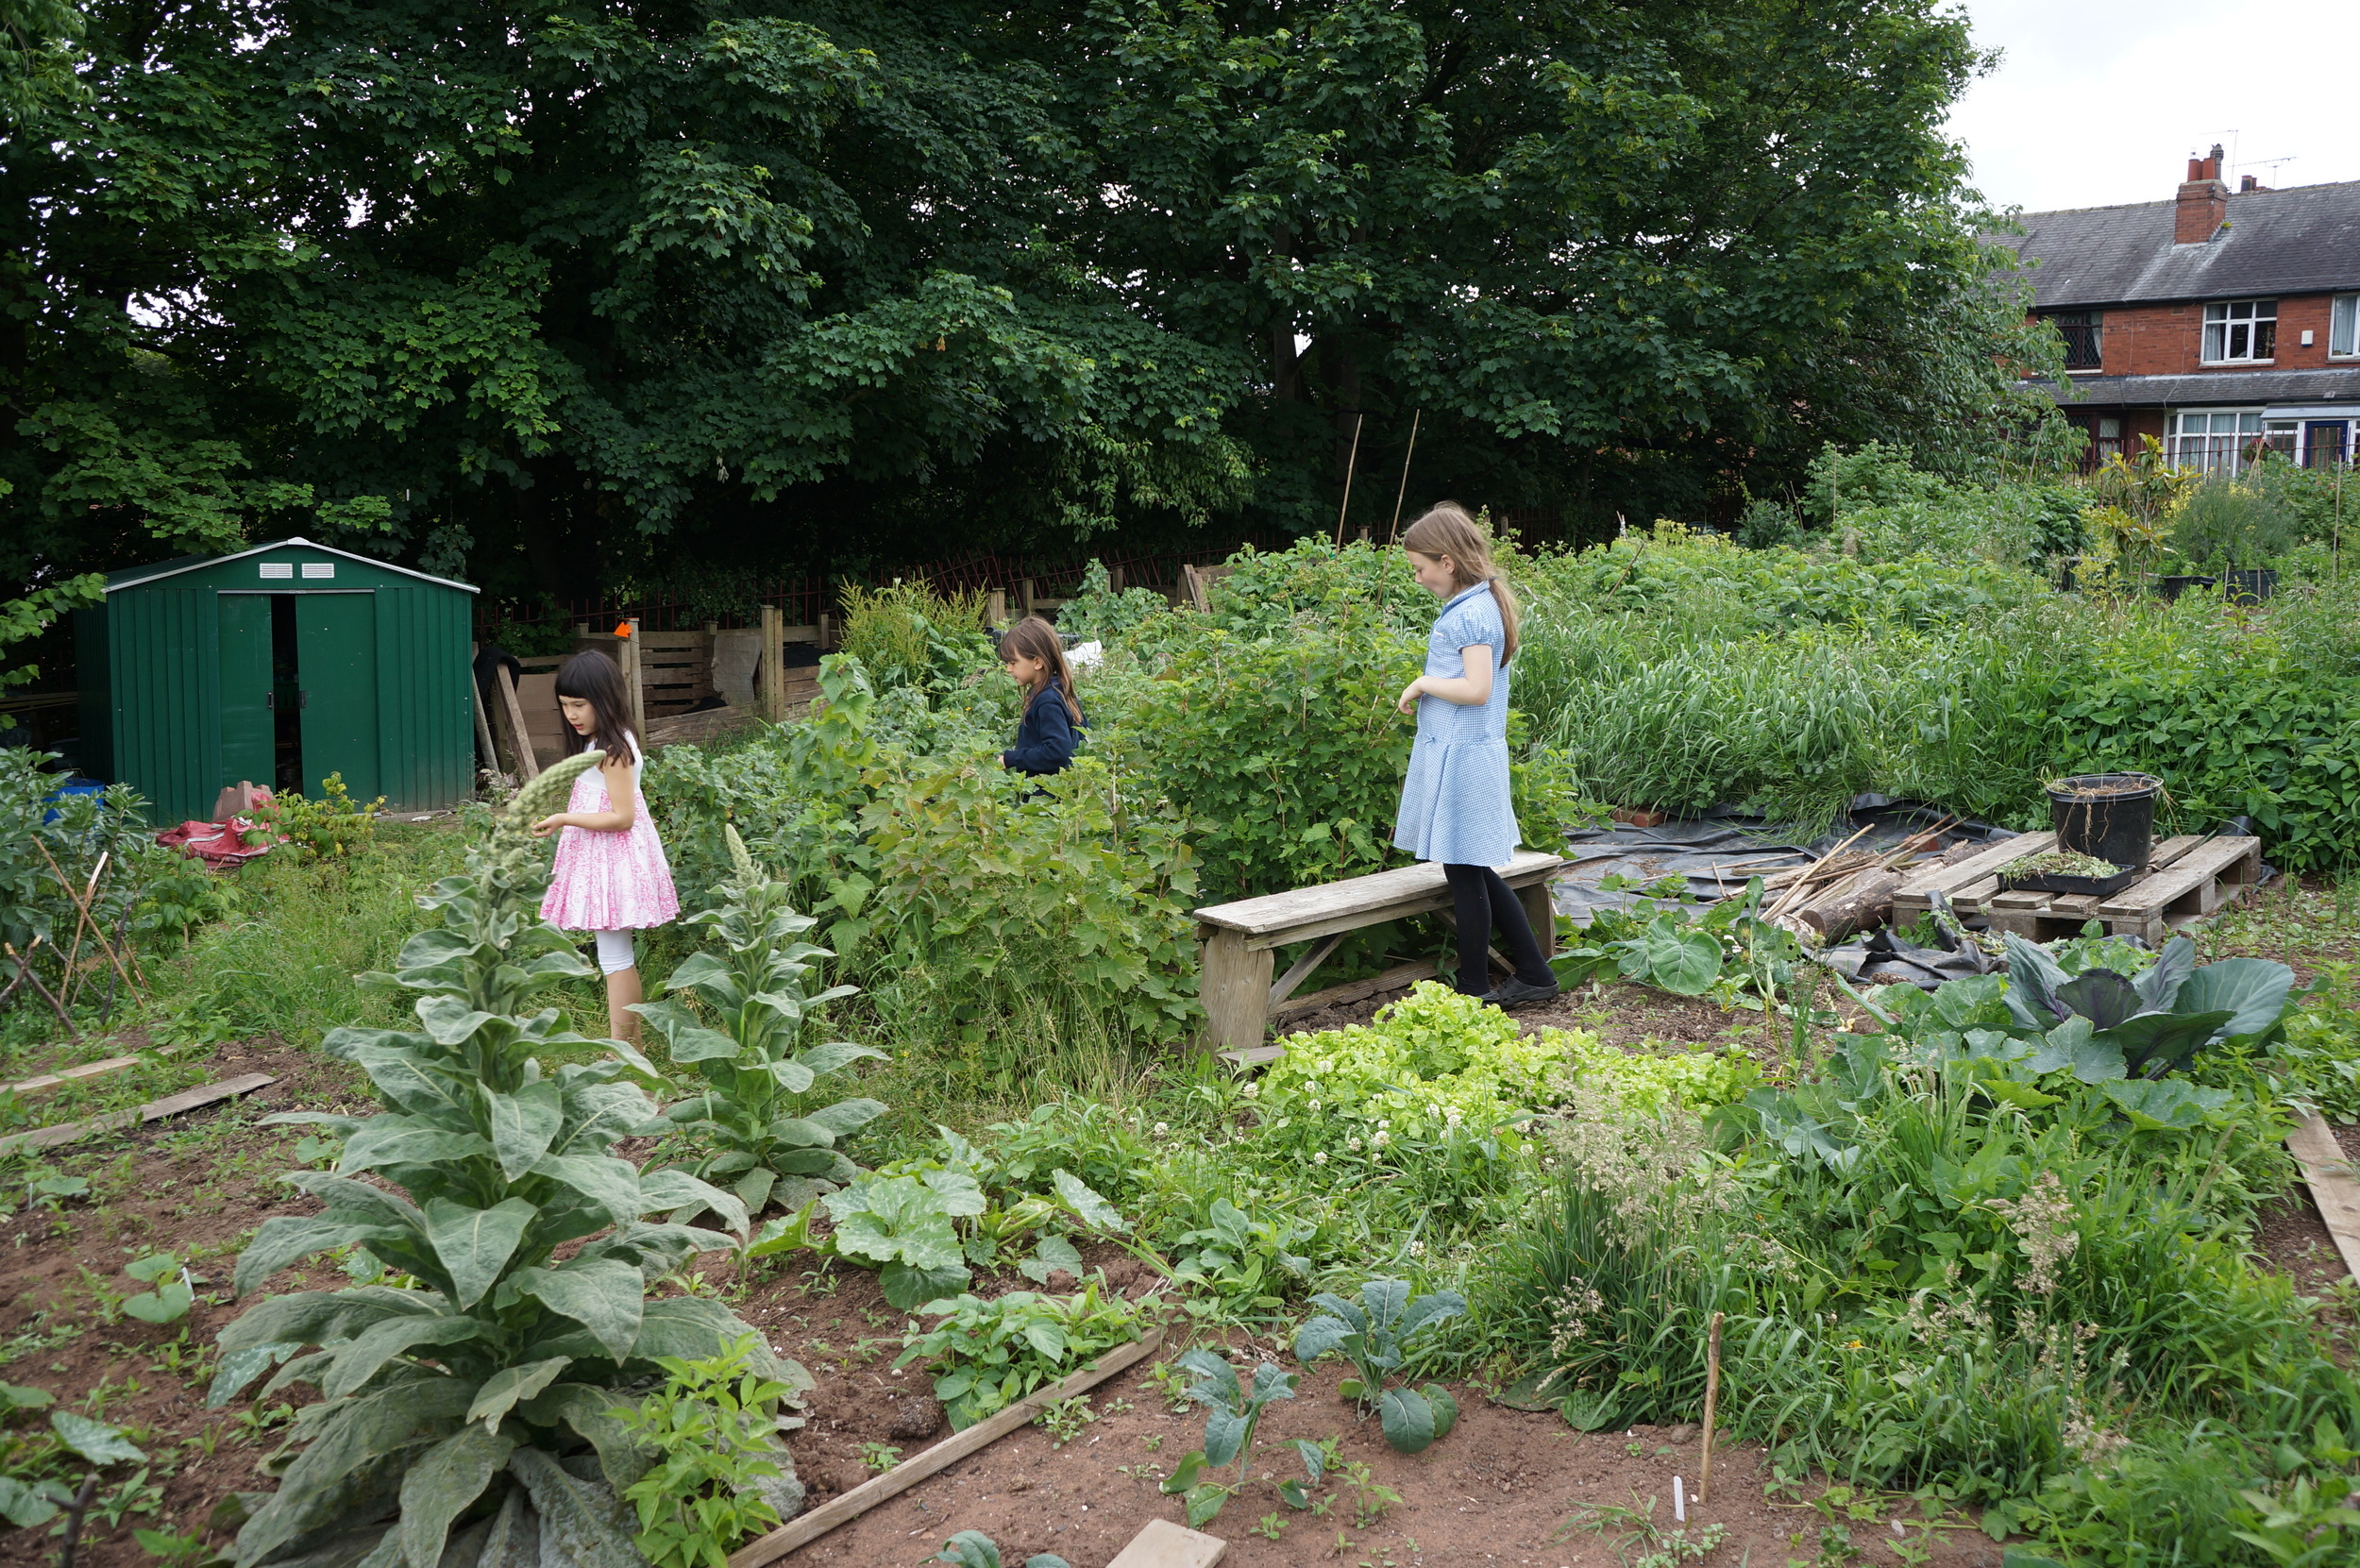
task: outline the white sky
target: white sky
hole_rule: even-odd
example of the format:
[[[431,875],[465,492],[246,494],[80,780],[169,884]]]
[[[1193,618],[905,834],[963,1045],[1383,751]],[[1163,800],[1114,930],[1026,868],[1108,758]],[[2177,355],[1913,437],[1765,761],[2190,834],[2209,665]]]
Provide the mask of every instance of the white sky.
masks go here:
[[[2168,199],[2185,173],[2185,160],[2218,142],[2232,157],[2224,176],[2234,191],[2248,172],[2271,187],[2360,180],[2360,0],[1964,0],[1979,47],[2005,51],[1998,69],[1969,87],[1947,125],[1973,160],[1973,181],[1994,206],[2031,211]]]

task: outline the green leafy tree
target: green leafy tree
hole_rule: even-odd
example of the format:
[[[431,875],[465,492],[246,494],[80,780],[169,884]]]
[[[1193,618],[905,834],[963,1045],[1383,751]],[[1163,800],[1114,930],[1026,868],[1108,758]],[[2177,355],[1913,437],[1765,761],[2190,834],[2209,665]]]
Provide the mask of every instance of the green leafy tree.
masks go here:
[[[597,8],[206,0],[178,8],[94,0],[76,91],[17,93],[0,179],[0,402],[18,440],[0,454],[11,569],[220,545],[293,527],[511,587],[579,592],[686,552],[735,562],[941,553],[943,541],[1065,542],[1110,525],[1330,527],[1355,430],[1364,434],[1355,520],[1377,526],[1414,411],[1424,413],[1412,497],[1454,491],[1502,504],[1680,509],[1713,493],[1791,484],[1820,443],[1884,440],[1955,464],[2054,411],[2012,390],[2018,363],[2054,366],[2056,334],[2025,329],[1941,123],[1981,64],[1963,18],[1930,0],[1649,0],[1606,14],[1567,3],[1465,8],[1422,0],[1104,0],[984,12],[931,0],[711,7],[650,0]],[[72,13],[12,0],[8,47],[55,58]]]

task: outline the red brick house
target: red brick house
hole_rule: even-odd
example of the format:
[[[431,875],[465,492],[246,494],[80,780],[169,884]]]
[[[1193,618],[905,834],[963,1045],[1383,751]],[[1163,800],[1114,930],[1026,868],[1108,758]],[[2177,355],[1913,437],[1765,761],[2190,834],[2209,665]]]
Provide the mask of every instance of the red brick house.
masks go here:
[[[2053,322],[2065,340],[2071,389],[2053,389],[2068,419],[2091,434],[2095,458],[2137,448],[2140,435],[2157,436],[2175,464],[2236,468],[2260,443],[2308,465],[2352,461],[2360,421],[2360,181],[2269,191],[2248,177],[2234,194],[2221,179],[2222,154],[2190,160],[2187,179],[2171,201],[2025,214],[2023,235],[1994,237],[2029,261],[2034,315]]]

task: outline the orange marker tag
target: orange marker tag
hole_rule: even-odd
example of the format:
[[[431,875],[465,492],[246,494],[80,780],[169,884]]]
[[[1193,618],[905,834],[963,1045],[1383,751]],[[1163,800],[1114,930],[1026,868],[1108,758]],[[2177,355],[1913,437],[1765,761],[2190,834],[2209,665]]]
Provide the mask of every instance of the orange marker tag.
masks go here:
[[[631,623],[627,620],[618,622],[614,634],[619,637],[628,638],[631,634]]]

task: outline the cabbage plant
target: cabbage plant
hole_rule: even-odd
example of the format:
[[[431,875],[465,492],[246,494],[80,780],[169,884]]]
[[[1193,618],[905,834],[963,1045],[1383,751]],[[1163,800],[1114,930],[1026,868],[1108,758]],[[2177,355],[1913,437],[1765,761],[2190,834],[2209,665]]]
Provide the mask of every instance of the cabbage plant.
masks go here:
[[[220,1407],[277,1364],[262,1398],[302,1382],[321,1396],[298,1412],[278,1488],[243,1524],[232,1557],[240,1568],[292,1562],[446,1568],[538,1558],[624,1568],[642,1562],[617,1496],[655,1461],[619,1421],[666,1357],[706,1359],[754,1331],[711,1298],[647,1299],[647,1287],[696,1253],[732,1246],[730,1236],[642,1217],[697,1205],[746,1228],[740,1201],[682,1171],[642,1173],[610,1148],[656,1114],[642,1085],[657,1075],[632,1047],[574,1035],[552,1009],[524,1012],[548,987],[594,974],[566,936],[537,918],[545,855],[524,832],[598,756],[584,752],[521,790],[464,874],[444,879],[418,902],[439,920],[406,942],[388,982],[417,990],[417,1031],[338,1028],[325,1046],[365,1071],[387,1108],[365,1118],[298,1112],[268,1120],[318,1124],[343,1138],[334,1171],[295,1172],[285,1179],[325,1205],[323,1213],[268,1219],[236,1265],[234,1288],[244,1296],[285,1268],[329,1249],[358,1247],[392,1273],[393,1283],[272,1297],[249,1308],[219,1336],[222,1359],[208,1403]],[[808,1387],[801,1374],[760,1351],[761,1374]],[[597,1059],[548,1066],[544,1056],[596,1046]],[[561,1263],[556,1248],[590,1239]]]
[[[2080,1045],[2119,1055],[2122,1072],[2150,1080],[2185,1069],[2199,1052],[2212,1045],[2264,1046],[2281,1033],[2295,976],[2285,964],[2255,958],[2232,958],[2198,967],[2193,939],[2178,936],[2161,950],[2152,965],[2132,976],[2095,968],[2071,976],[2042,948],[2012,934],[2004,938],[2010,975],[2005,1003],[2021,1030],[2045,1036],[2055,1045]]]

